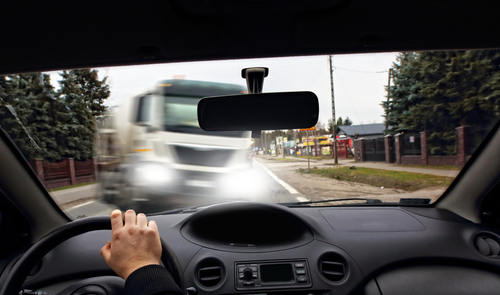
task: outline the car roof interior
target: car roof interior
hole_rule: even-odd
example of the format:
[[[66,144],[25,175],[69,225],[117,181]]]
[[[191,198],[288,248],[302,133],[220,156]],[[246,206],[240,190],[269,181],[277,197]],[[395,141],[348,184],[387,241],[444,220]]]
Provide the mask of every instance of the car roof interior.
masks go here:
[[[328,0],[252,1],[206,0],[180,1],[149,1],[131,4],[121,3],[93,2],[77,3],[65,1],[31,3],[27,5],[21,1],[10,1],[2,4],[0,15],[4,24],[0,29],[2,40],[0,51],[2,73],[11,73],[65,69],[72,68],[205,60],[308,55],[362,52],[380,52],[446,49],[499,48],[500,41],[491,34],[498,28],[497,13],[500,3],[489,0],[445,0],[433,1],[383,0],[379,1],[357,0]]]

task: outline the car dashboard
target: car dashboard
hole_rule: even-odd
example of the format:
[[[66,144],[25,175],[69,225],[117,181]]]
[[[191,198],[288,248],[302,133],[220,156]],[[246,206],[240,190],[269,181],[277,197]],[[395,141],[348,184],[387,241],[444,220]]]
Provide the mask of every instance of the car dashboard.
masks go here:
[[[494,232],[443,209],[393,206],[308,207],[290,208],[281,205],[262,203],[236,202],[207,207],[196,212],[150,216],[158,225],[162,239],[167,242],[175,253],[184,272],[186,287],[194,287],[198,294],[288,294],[292,295],[375,294],[461,293],[492,294],[500,289],[499,261],[500,239]],[[110,237],[110,231],[100,230],[79,235],[64,242],[49,252],[26,280],[23,288],[38,289],[54,294],[75,282],[86,278],[114,275],[100,255],[100,249]]]

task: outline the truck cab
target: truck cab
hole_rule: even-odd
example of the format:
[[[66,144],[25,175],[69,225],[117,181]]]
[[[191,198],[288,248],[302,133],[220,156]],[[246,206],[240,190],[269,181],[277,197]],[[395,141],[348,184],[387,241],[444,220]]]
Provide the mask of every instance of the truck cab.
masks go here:
[[[106,159],[110,158],[110,153],[118,153],[113,158],[120,159],[110,166],[102,168],[101,190],[103,200],[120,206],[142,209],[149,203],[157,203],[163,199],[170,204],[181,206],[198,203],[201,198],[209,202],[230,197],[237,197],[245,193],[232,185],[232,179],[248,171],[252,166],[252,159],[247,155],[252,143],[249,132],[208,132],[201,129],[198,124],[197,113],[197,104],[202,97],[246,93],[245,87],[237,85],[211,82],[180,80],[165,80],[157,83],[152,91],[128,99],[108,115],[107,125],[100,134],[100,138],[112,146],[100,147],[100,151],[106,151]]]

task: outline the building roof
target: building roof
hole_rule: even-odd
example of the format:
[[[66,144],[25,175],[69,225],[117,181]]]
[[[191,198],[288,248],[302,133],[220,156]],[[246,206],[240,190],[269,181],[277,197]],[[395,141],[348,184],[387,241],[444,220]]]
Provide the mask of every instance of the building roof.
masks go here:
[[[358,125],[342,126],[338,126],[338,130],[340,130],[344,132],[347,136],[354,136],[356,132],[357,133],[361,136],[378,135],[382,135],[384,132],[385,128],[385,124],[383,123],[377,123],[373,124],[362,124]]]

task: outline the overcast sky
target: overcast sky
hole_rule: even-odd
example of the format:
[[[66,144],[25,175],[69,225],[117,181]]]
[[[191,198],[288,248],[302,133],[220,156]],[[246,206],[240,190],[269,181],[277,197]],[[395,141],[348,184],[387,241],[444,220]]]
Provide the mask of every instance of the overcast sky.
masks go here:
[[[314,56],[312,57],[298,57],[198,62],[103,68],[98,69],[100,78],[107,76],[111,91],[111,95],[108,104],[113,105],[118,104],[122,100],[150,89],[160,80],[171,79],[176,75],[185,75],[186,79],[229,83],[246,85],[245,80],[241,78],[241,69],[249,67],[269,67],[269,75],[264,82],[264,92],[293,91],[312,91],[317,95],[320,101],[320,121],[324,123],[332,116],[331,105],[331,91],[328,56]],[[385,86],[388,80],[388,71],[395,59],[397,53],[386,53],[382,54],[363,54],[337,55],[333,56],[334,75],[334,88],[336,116],[348,117],[356,124],[383,123],[383,110],[380,104],[385,98]],[[55,73],[51,73],[53,85],[59,89],[58,81],[61,77]]]

